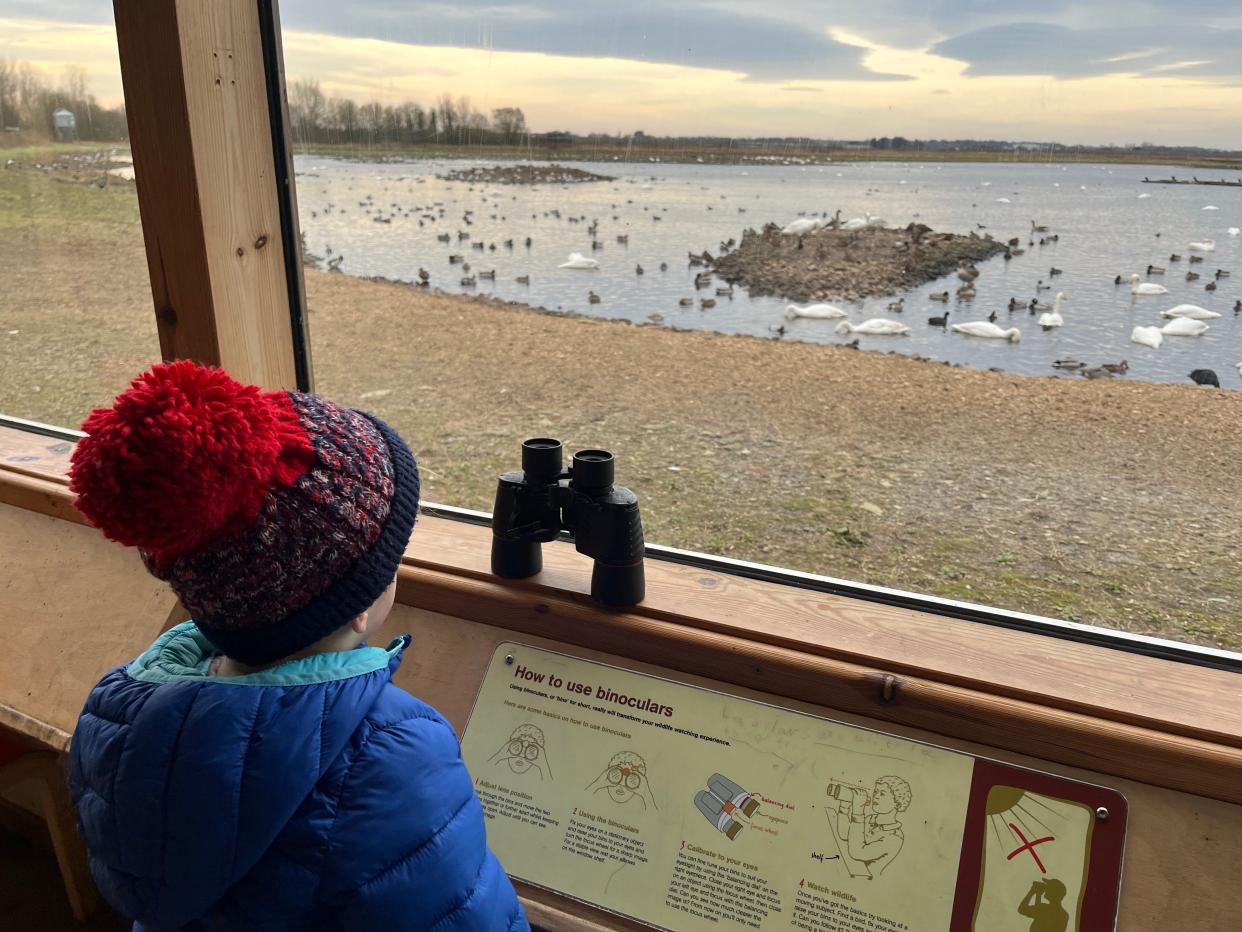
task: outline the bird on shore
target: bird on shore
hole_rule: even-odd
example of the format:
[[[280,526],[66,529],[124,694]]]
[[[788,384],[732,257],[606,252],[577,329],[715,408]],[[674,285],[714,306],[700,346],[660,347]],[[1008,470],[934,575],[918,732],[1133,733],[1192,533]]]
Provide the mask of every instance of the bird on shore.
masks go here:
[[[784,336],[787,331],[785,326],[782,324],[770,329],[772,329],[777,335],[778,339]]]
[[[847,333],[860,333],[872,335],[903,335],[909,332],[909,327],[899,322],[881,318],[873,318],[856,325],[846,320],[837,325],[836,332],[840,334]]]
[[[1187,376],[1198,385],[1203,386],[1210,386],[1220,388],[1219,378],[1213,369],[1195,369]]]
[[[1130,279],[1131,287],[1131,293],[1135,295],[1158,295],[1167,294],[1168,290],[1165,286],[1154,283],[1141,282],[1140,276],[1136,273],[1131,275]]]
[[[1006,329],[987,321],[973,321],[950,325],[953,331],[972,336],[991,339],[1004,339],[1015,343],[1020,341],[1022,333],[1015,327]]]
[[[943,328],[947,326],[949,315],[950,317],[950,313],[947,309],[944,314],[940,316],[929,317],[927,321],[929,325]]]
[[[429,281],[430,276],[430,272],[424,268],[420,267],[418,271],[418,277],[421,281],[425,282]]]
[[[979,276],[979,270],[972,264],[965,260],[960,260],[957,272],[957,277],[964,282],[974,282]]]

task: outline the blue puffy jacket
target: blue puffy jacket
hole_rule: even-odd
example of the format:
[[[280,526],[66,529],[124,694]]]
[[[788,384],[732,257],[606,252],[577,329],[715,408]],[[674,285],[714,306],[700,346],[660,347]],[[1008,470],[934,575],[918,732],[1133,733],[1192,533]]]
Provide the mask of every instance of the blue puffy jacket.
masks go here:
[[[508,930],[529,929],[512,885],[486,844],[483,813],[451,727],[435,710],[389,682],[409,638],[398,638],[387,650],[375,647],[315,655],[248,676],[219,678],[206,675],[213,648],[191,621],[164,633],[139,659],[106,675],[90,694],[73,739],[70,763],[70,790],[95,879],[107,900],[141,930]]]

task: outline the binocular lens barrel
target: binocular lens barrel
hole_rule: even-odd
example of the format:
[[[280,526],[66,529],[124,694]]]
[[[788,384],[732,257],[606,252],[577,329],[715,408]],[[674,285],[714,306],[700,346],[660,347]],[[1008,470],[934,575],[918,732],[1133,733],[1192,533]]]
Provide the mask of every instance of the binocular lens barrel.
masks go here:
[[[610,452],[602,450],[582,450],[573,455],[571,485],[583,492],[599,491],[607,490],[614,484],[615,460]]]
[[[549,438],[533,438],[525,441],[522,446],[522,468],[528,480],[538,482],[549,482],[554,480],[562,471],[562,445],[560,441]]]

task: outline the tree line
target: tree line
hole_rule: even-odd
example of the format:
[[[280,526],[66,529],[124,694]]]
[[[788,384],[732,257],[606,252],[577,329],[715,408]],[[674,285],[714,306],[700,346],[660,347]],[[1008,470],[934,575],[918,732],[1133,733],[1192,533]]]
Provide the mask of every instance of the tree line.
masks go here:
[[[484,143],[516,145],[523,142],[528,134],[525,115],[519,107],[497,107],[488,115],[475,108],[469,97],[442,94],[429,106],[408,100],[397,104],[360,103],[348,98],[327,96],[315,80],[295,80],[288,85],[289,116],[293,138],[296,144],[400,145],[423,143],[437,143],[447,145],[470,145]]]
[[[74,113],[79,139],[98,141],[121,141],[127,139],[128,131],[124,106],[110,108],[102,105],[89,90],[85,68],[72,63],[64,69],[60,83],[54,85],[45,74],[28,62],[11,59],[0,59],[0,132],[15,132],[38,139],[54,139],[53,112],[62,108]]]

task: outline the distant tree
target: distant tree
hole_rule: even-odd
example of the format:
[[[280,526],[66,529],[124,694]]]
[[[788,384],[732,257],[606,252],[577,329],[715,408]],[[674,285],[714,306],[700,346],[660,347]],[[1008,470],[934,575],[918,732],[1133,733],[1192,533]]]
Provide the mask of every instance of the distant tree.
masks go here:
[[[458,125],[458,114],[457,105],[450,94],[444,93],[438,98],[435,107],[435,113],[438,117],[440,131],[451,135]]]
[[[300,142],[305,143],[320,140],[328,115],[328,103],[318,81],[306,80],[296,80],[288,87],[288,99],[291,128],[295,138]]]
[[[526,119],[522,110],[516,107],[504,107],[493,110],[492,129],[503,136],[506,143],[513,143],[518,141],[527,131]]]

